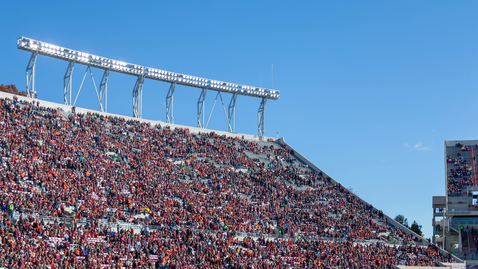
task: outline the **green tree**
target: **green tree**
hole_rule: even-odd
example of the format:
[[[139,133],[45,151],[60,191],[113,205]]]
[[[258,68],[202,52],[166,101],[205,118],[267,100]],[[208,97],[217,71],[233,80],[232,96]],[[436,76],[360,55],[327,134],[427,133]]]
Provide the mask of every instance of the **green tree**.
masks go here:
[[[412,231],[421,236],[423,236],[422,231],[421,232],[422,225],[420,225],[415,221],[414,220],[410,228]]]
[[[406,219],[403,215],[400,214],[398,215],[393,219],[395,220],[406,227],[409,228],[408,223],[407,217]],[[421,226],[420,227],[421,229]]]

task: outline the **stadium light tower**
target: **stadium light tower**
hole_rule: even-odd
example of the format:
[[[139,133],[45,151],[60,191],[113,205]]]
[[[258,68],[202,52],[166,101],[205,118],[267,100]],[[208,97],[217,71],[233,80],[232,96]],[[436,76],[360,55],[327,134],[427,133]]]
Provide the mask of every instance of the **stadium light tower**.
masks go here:
[[[265,134],[265,104],[268,99],[276,100],[280,98],[280,91],[266,88],[250,86],[209,79],[172,72],[119,61],[70,49],[21,36],[17,41],[17,48],[28,51],[32,53],[26,71],[27,83],[26,87],[27,97],[36,98],[35,83],[35,67],[38,54],[59,59],[69,62],[64,78],[64,104],[74,106],[80,92],[86,76],[89,72],[94,85],[101,112],[107,112],[107,84],[110,71],[131,75],[137,78],[132,94],[133,106],[133,117],[142,118],[142,91],[145,78],[170,83],[169,91],[166,96],[166,123],[174,123],[173,110],[173,98],[176,85],[181,85],[201,89],[201,93],[197,103],[197,126],[204,129],[207,125],[204,121],[205,97],[208,90],[217,92],[222,104],[228,125],[229,132],[235,132],[235,108],[237,96],[241,95],[262,98],[258,111],[258,135],[262,138]],[[79,64],[87,66],[82,82],[75,98],[72,103],[72,77],[75,64]],[[91,68],[96,68],[105,70],[98,89],[94,80]],[[227,112],[220,93],[228,93],[232,95]]]

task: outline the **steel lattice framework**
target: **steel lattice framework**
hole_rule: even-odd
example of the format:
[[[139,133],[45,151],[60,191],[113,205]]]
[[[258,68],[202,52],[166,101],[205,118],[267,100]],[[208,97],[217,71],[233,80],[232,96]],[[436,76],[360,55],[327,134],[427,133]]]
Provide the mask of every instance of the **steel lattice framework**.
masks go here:
[[[242,85],[172,72],[119,61],[82,52],[24,37],[17,39],[17,48],[28,51],[32,53],[26,69],[26,87],[27,97],[36,98],[35,83],[35,67],[38,54],[64,60],[69,62],[64,78],[64,104],[74,106],[82,87],[84,80],[89,72],[94,85],[101,112],[107,112],[107,85],[110,71],[136,76],[137,78],[132,94],[133,110],[133,117],[142,118],[142,91],[145,78],[170,83],[169,91],[166,96],[166,123],[174,123],[173,110],[173,98],[176,85],[182,85],[202,89],[197,104],[197,126],[201,128],[207,128],[212,111],[206,123],[204,120],[205,98],[208,90],[217,92],[213,107],[219,97],[223,106],[228,126],[228,132],[235,132],[235,108],[237,96],[241,95],[262,98],[258,111],[258,135],[262,137],[265,133],[264,127],[265,123],[265,106],[267,99],[276,100],[280,98],[280,91],[266,88]],[[75,64],[81,64],[87,66],[85,73],[76,97],[72,103],[72,77]],[[94,80],[91,67],[105,70],[98,89]],[[227,111],[220,93],[228,93],[232,95]]]

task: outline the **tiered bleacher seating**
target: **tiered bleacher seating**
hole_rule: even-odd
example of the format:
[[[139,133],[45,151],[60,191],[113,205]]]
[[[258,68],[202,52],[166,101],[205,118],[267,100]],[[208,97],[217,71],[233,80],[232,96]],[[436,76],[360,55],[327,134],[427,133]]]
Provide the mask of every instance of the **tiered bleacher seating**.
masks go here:
[[[476,166],[475,149],[478,145],[464,145],[457,143],[456,147],[447,147],[447,161],[448,195],[467,195],[466,191],[468,186],[469,187],[477,184],[478,177],[477,176]]]
[[[337,267],[360,268],[391,268],[395,265],[437,265],[441,262],[452,262],[454,257],[441,253],[437,247],[418,242],[417,238],[389,225],[376,210],[321,172],[313,170],[295,158],[292,150],[271,141],[258,142],[210,133],[193,134],[187,129],[154,126],[119,117],[74,113],[39,106],[34,102],[0,99],[0,204],[2,211],[0,225],[0,264],[10,268],[75,268],[79,267],[170,268],[252,268],[290,267],[313,268]]]

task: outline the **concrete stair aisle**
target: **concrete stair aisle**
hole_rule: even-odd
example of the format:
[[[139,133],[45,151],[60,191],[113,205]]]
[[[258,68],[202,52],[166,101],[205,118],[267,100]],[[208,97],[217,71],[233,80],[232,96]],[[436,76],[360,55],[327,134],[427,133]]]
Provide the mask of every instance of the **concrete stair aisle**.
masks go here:
[[[470,253],[474,253],[476,252],[476,248],[473,238],[473,236],[470,232],[468,235],[468,239],[469,249]]]
[[[469,252],[470,248],[469,247],[469,242],[468,242],[469,237],[468,235],[464,235],[462,241],[462,252]]]

